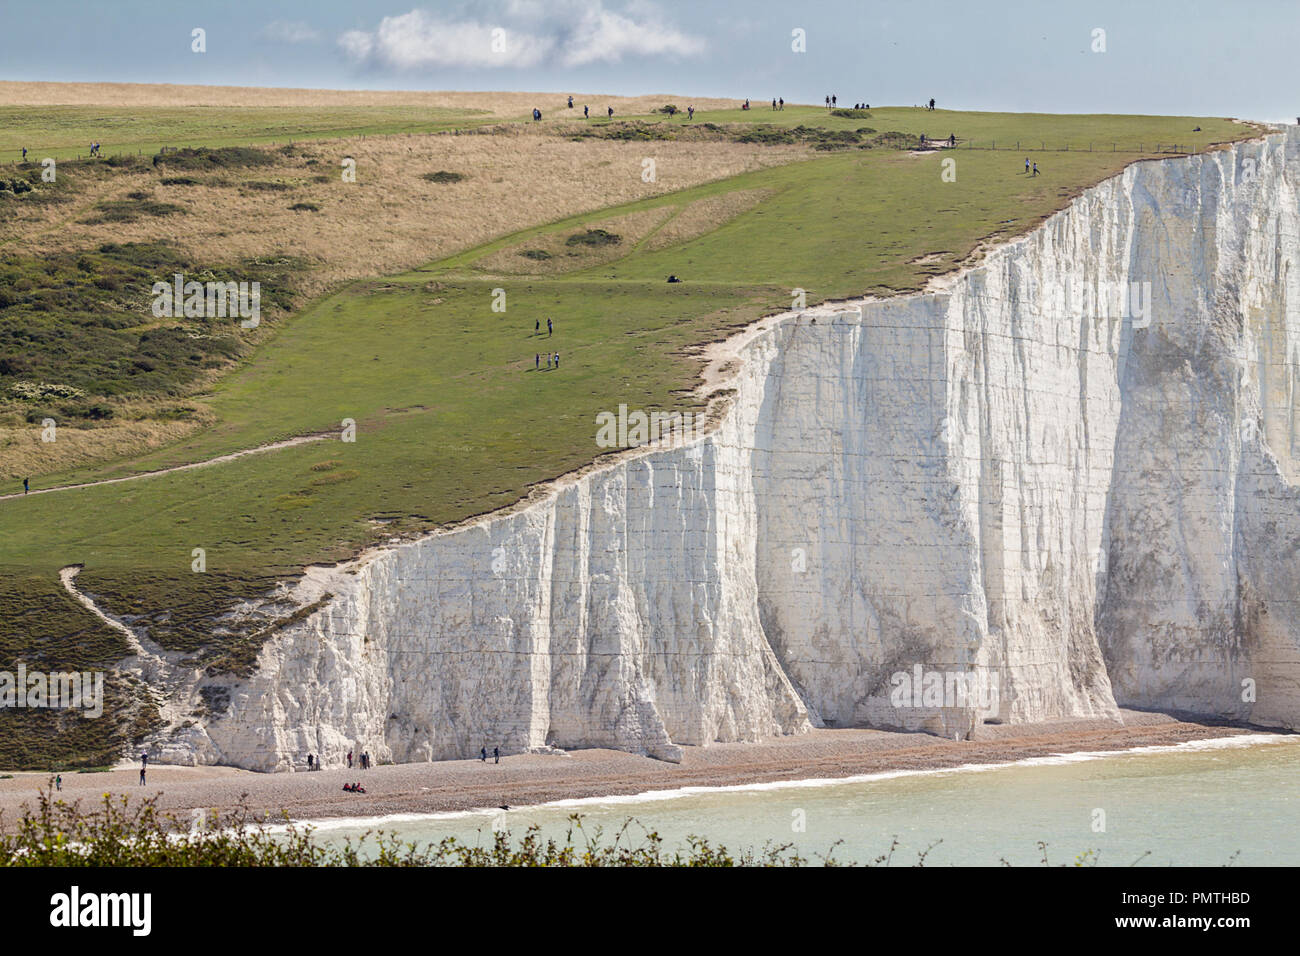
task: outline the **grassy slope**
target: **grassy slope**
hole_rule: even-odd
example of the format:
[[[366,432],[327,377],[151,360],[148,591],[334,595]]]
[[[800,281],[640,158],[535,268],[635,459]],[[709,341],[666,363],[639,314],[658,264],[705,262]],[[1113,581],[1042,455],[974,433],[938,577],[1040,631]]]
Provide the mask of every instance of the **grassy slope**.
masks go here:
[[[210,397],[221,424],[189,442],[134,462],[41,481],[48,484],[193,460],[283,437],[337,426],[345,416],[359,422],[357,443],[313,444],[201,470],[128,484],[0,502],[0,569],[49,582],[65,563],[85,564],[81,583],[119,612],[173,610],[176,617],[153,636],[175,647],[194,648],[204,627],[182,619],[216,612],[230,597],[308,562],[338,558],[393,532],[427,528],[511,504],[531,486],[596,458],[594,415],[619,404],[648,408],[671,407],[692,384],[699,365],[681,350],[788,304],[791,287],[806,288],[812,301],[870,291],[909,290],[958,261],[985,237],[1024,232],[1082,188],[1118,171],[1132,155],[1072,151],[1038,154],[1044,176],[1024,177],[1021,157],[1004,152],[960,151],[918,157],[890,150],[853,151],[759,172],[649,201],[646,205],[673,205],[739,188],[764,187],[769,198],[712,232],[660,252],[632,248],[622,260],[562,276],[504,278],[477,274],[476,259],[540,232],[535,229],[388,281],[359,283],[310,307],[291,322]],[[991,116],[985,125],[964,115],[882,109],[847,126],[978,135],[984,128],[1024,137],[1090,138],[1100,124],[1129,139],[1173,139],[1196,124],[1205,128],[1200,145],[1250,132],[1223,120]],[[533,354],[556,349],[565,355],[561,371],[533,373]],[[785,110],[784,123],[826,122],[824,110]],[[536,316],[556,318],[557,336],[538,341],[531,332]],[[190,573],[191,548],[207,548],[208,574]],[[491,289],[507,288],[509,311],[491,312]],[[941,181],[940,162],[957,159],[957,182]],[[588,216],[547,227],[567,233],[594,219]],[[726,119],[771,120],[772,112],[759,110]],[[25,599],[6,584],[0,598],[20,606]],[[937,251],[940,261],[917,265],[911,260]],[[662,280],[672,271],[688,281],[671,287]]]
[[[110,107],[59,106],[35,108],[0,106],[0,158],[7,164],[20,157],[23,146],[29,149],[28,161],[39,161],[48,155],[61,160],[87,155],[91,142],[101,142],[103,155],[134,154],[153,155],[162,147],[208,147],[283,144],[289,141],[319,140],[368,135],[433,132],[454,127],[472,126],[492,119],[476,111],[402,106],[292,108],[288,107],[237,108],[183,107],[142,110]]]

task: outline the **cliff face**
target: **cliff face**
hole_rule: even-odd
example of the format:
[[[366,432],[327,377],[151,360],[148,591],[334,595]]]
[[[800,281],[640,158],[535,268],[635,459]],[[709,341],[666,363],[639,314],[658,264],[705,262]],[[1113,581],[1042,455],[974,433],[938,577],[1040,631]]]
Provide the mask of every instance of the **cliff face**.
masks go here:
[[[1290,727],[1300,725],[1300,497],[1296,447],[1300,354],[1300,138],[1295,131],[1208,155],[1133,166],[934,293],[804,312],[774,320],[744,348],[733,403],[717,430],[685,447],[651,450],[560,484],[545,500],[470,528],[391,548],[345,569],[313,569],[296,596],[303,604],[330,592],[328,605],[267,643],[255,678],[233,684],[225,713],[157,741],[161,757],[282,770],[312,751],[332,762],[354,747],[397,761],[463,757],[487,749],[608,746],[674,759],[678,746],[803,732],[812,724],[890,726],[962,734],[987,716],[1013,722],[1114,713],[1118,704],[1179,709]],[[991,707],[929,698],[899,704],[890,676],[916,668],[996,683]]]

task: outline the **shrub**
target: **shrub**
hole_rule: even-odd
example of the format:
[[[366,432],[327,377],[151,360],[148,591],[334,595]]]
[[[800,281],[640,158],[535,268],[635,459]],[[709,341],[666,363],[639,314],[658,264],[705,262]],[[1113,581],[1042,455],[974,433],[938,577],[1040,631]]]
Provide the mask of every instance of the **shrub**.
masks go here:
[[[570,246],[578,246],[601,247],[620,243],[622,238],[618,235],[599,228],[597,229],[589,229],[584,232],[571,235],[566,239],[566,244]]]
[[[288,207],[292,211],[303,211],[318,212],[320,208],[317,204],[306,202],[297,202]]]
[[[437,172],[425,173],[422,178],[430,182],[443,184],[459,182],[466,178],[463,174],[449,171],[438,171]]]
[[[519,253],[519,255],[530,260],[541,261],[553,258],[551,253],[542,249],[527,249]]]
[[[867,110],[863,109],[847,108],[838,108],[831,111],[832,116],[843,118],[851,118],[858,119],[871,117],[871,113]]]

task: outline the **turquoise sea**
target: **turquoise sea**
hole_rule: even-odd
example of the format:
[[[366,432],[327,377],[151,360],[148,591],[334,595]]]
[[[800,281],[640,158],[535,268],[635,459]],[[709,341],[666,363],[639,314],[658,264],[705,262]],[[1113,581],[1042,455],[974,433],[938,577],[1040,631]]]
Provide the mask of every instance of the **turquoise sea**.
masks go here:
[[[1014,763],[852,778],[654,792],[635,796],[565,801],[519,809],[316,822],[318,839],[329,844],[379,828],[422,843],[452,836],[471,843],[492,841],[495,826],[519,835],[536,823],[545,835],[563,839],[571,813],[581,813],[586,831],[602,828],[610,836],[632,818],[626,839],[637,840],[644,830],[658,831],[668,847],[682,846],[692,833],[733,850],[789,843],[812,861],[831,851],[842,862],[869,863],[887,855],[891,865],[945,865],[1030,865],[1071,863],[1080,858],[1101,865],[1300,865],[1300,736],[1262,734],[1119,752],[1065,754]]]

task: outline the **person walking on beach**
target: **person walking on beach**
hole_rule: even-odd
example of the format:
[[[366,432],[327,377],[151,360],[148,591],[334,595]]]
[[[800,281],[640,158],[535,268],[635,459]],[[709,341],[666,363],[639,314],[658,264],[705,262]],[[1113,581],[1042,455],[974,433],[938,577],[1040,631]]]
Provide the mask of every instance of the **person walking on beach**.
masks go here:
[[[481,762],[486,762],[486,758],[487,754],[485,746],[481,750]]]
[[[139,786],[146,786],[146,768],[142,766],[139,773]]]
[[[493,752],[494,756],[494,763],[499,764],[500,760],[499,747],[495,747]]]
[[[148,756],[147,752],[142,752],[140,758],[142,763],[142,767],[147,767],[148,760]]]
[[[309,770],[312,770],[314,767],[314,755],[310,753],[307,756],[307,762]]]
[[[353,752],[350,750],[347,754],[347,764],[349,769],[353,769]]]

